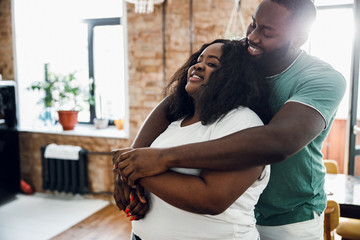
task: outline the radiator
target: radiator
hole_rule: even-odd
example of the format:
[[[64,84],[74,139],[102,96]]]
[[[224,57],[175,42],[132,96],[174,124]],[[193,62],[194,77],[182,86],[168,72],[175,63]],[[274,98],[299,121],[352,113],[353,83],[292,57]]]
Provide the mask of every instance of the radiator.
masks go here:
[[[88,186],[87,156],[87,152],[84,148],[79,151],[79,160],[66,160],[49,158],[45,158],[44,154],[45,152],[46,146],[41,147],[42,165],[42,171],[43,189],[48,190],[62,192],[77,194],[77,193],[82,194],[89,193]]]

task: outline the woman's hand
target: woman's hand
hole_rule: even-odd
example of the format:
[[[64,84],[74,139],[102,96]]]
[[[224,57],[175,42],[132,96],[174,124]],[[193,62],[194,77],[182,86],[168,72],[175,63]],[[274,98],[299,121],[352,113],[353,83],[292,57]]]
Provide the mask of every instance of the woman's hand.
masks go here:
[[[132,188],[120,179],[120,175],[116,174],[114,185],[114,191],[113,195],[115,202],[117,206],[120,210],[125,211],[126,207],[129,203],[130,197],[130,193]]]
[[[117,174],[115,179],[114,188],[114,194],[113,194],[115,202],[118,208],[126,213],[128,217],[132,216],[131,220],[138,220],[144,217],[149,208],[148,203],[144,194],[144,190],[139,184],[136,189],[136,190],[127,185],[125,182],[120,179],[120,175]]]
[[[133,149],[127,148],[125,149],[121,149],[113,150],[113,160],[115,177],[114,186],[114,192],[113,196],[116,204],[119,209],[126,212],[129,216],[130,213],[136,220],[140,219],[144,216],[148,209],[148,204],[146,198],[144,194],[144,189],[141,185],[136,185],[136,190],[129,186],[122,176],[120,175],[118,170],[116,167],[116,160],[122,153]],[[135,202],[130,202],[130,200],[135,198]],[[127,206],[132,211],[129,213],[130,210],[127,210]]]
[[[130,221],[137,220],[144,218],[147,211],[148,211],[149,207],[148,202],[143,195],[144,200],[141,200],[139,197],[139,190],[132,189],[131,193],[130,194],[129,204],[126,207],[125,212],[130,219],[129,218]],[[141,186],[142,190],[143,192],[143,188]]]
[[[136,149],[129,148],[116,151],[113,159],[115,171],[117,171],[122,176],[129,186],[133,186],[136,180],[140,178],[157,175],[164,172],[168,170],[168,168],[165,163],[161,158],[162,154],[162,149],[150,148],[138,148]]]

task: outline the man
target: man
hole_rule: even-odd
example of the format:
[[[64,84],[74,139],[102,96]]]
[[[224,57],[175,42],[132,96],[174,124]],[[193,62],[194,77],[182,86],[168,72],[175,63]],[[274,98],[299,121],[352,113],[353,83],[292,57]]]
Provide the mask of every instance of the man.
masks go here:
[[[263,0],[256,10],[247,31],[248,52],[254,57],[265,72],[272,89],[270,100],[273,116],[272,120],[265,126],[248,129],[217,140],[165,149],[141,148],[128,151],[124,150],[117,153],[114,158],[124,177],[132,184],[136,179],[161,173],[173,167],[177,167],[225,170],[240,169],[260,165],[271,164],[271,175],[270,180],[256,207],[257,225],[262,239],[321,239],[323,235],[323,212],[326,206],[326,195],[323,188],[325,171],[322,161],[321,149],[335,116],[336,111],[345,91],[345,79],[329,65],[303,52],[300,48],[307,40],[310,27],[316,16],[316,9],[311,0]],[[133,148],[148,146],[168,125],[165,115],[166,98],[148,118],[134,142]]]

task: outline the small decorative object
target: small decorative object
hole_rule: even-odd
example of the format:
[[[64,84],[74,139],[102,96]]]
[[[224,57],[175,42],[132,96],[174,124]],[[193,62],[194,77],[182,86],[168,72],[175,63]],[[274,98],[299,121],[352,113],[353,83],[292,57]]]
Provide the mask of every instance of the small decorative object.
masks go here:
[[[91,99],[85,100],[85,93],[81,91],[81,87],[75,77],[75,73],[70,73],[65,75],[61,74],[53,73],[48,71],[48,64],[45,64],[45,81],[38,81],[33,83],[28,89],[33,90],[43,90],[45,94],[43,98],[38,102],[44,104],[44,110],[40,117],[42,120],[43,118],[45,124],[53,121],[53,117],[51,113],[53,109],[57,109],[59,116],[59,121],[62,125],[64,130],[72,130],[77,123],[77,119],[78,111],[82,110],[85,102],[87,101],[91,104]],[[71,124],[67,123],[70,118],[76,117],[76,120],[70,120]]]
[[[94,120],[94,124],[97,129],[103,129],[108,127],[108,120],[106,119],[99,119],[95,118]]]
[[[154,4],[159,4],[165,1],[163,0],[128,0],[126,1],[135,5],[135,11],[136,13],[140,13],[142,14],[146,13],[148,14],[153,12],[154,10]]]
[[[101,95],[99,97],[99,106],[100,114],[99,118],[94,118],[93,120],[94,124],[97,129],[103,129],[108,127],[108,121],[109,123],[108,119],[107,119],[102,116],[107,115],[103,113],[103,107]]]
[[[22,179],[20,179],[20,187],[22,192],[28,195],[32,195],[34,192],[34,190],[32,186],[28,183]]]
[[[124,127],[124,119],[117,119],[113,121],[115,122],[114,123],[116,127],[120,130],[122,130]]]

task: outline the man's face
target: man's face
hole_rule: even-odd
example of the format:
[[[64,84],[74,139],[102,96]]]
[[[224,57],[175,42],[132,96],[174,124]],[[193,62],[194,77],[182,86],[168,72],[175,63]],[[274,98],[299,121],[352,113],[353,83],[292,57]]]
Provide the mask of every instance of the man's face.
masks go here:
[[[276,64],[283,63],[283,59],[287,59],[287,55],[289,52],[294,34],[294,29],[291,28],[290,18],[291,12],[283,6],[269,0],[264,0],[258,7],[252,17],[252,23],[248,26],[247,33],[248,45],[248,51],[260,64],[269,69]]]

